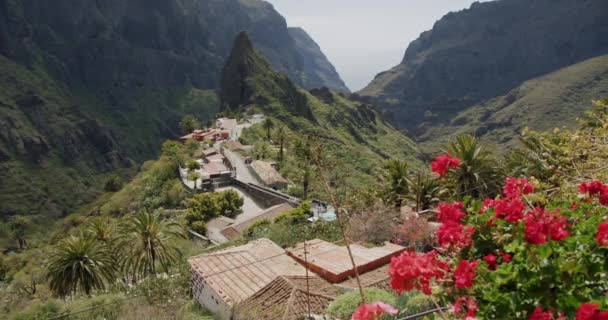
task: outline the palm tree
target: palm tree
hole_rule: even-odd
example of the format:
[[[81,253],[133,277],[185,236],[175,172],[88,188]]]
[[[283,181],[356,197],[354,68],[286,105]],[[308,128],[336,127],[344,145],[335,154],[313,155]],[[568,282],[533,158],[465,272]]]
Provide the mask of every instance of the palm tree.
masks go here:
[[[77,237],[72,236],[60,242],[51,254],[48,261],[48,272],[47,276],[50,281],[50,289],[56,294],[63,297],[71,294],[75,294],[78,290],[82,290],[88,295],[93,289],[101,290],[105,289],[106,285],[114,280],[117,271],[116,262],[111,253],[108,247],[92,238],[81,235]]]
[[[283,164],[284,158],[284,153],[285,135],[286,128],[282,124],[278,126],[277,131],[278,138],[279,142],[279,163]]]
[[[27,244],[26,238],[27,232],[31,224],[31,218],[18,215],[11,218],[9,222],[9,227],[18,242],[20,251],[24,248]]]
[[[499,191],[500,182],[499,180],[498,165],[492,156],[492,152],[480,143],[478,139],[470,135],[461,135],[449,144],[448,150],[453,156],[458,157],[461,161],[460,167],[454,170],[454,182],[458,195],[469,195],[475,197],[481,197],[491,195]]]
[[[403,198],[408,192],[408,165],[405,161],[397,160],[391,160],[386,163],[384,167],[385,171],[385,177],[388,181],[387,191],[390,199],[394,202],[397,207],[400,207]]]
[[[193,181],[194,185],[194,190],[197,190],[197,182],[200,177],[201,179],[201,174],[197,172],[195,172],[189,171],[187,175],[187,179],[191,181]]]
[[[182,227],[177,223],[164,219],[161,215],[142,211],[128,218],[120,227],[121,233],[120,239],[121,247],[126,248],[123,266],[126,272],[131,274],[134,278],[139,277],[143,277],[156,274],[157,267],[161,267],[164,272],[168,272],[170,267],[178,261],[181,256],[181,252],[175,247],[170,244],[170,240],[184,237],[179,231]]]
[[[99,218],[94,219],[88,224],[88,228],[85,231],[87,235],[96,240],[104,243],[109,244],[113,241],[116,235],[115,233],[115,229],[114,225],[110,219],[106,218],[99,217]]]
[[[438,203],[446,193],[446,191],[440,184],[436,177],[429,172],[428,169],[422,169],[407,178],[407,184],[410,192],[406,196],[406,198],[415,204],[415,211],[419,212],[425,210],[430,209]]]
[[[270,130],[274,128],[275,126],[274,122],[269,118],[268,118],[264,121],[263,126],[267,131],[267,139],[269,142],[271,138],[270,131]]]

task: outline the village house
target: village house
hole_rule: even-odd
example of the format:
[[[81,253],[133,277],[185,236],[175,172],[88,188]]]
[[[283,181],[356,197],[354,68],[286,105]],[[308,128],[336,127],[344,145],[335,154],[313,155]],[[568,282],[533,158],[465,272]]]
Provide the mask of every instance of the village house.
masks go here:
[[[265,186],[270,187],[276,189],[281,189],[287,187],[290,182],[282,176],[271,163],[264,161],[256,160],[249,164],[254,173]]]
[[[225,131],[229,132],[229,137],[231,138],[235,136],[235,132],[237,128],[238,123],[236,119],[222,118],[220,118],[216,120],[216,127],[221,130],[225,130]]]
[[[302,266],[288,256],[283,249],[268,239],[259,239],[242,246],[230,248],[212,253],[196,256],[189,259],[192,275],[192,288],[194,297],[201,305],[215,314],[219,319],[226,320],[231,319],[235,307],[239,304],[251,297],[269,284],[279,276],[291,277],[306,276],[306,271]]]
[[[267,320],[295,320],[306,319],[310,310],[310,314],[320,316],[324,314],[325,310],[336,297],[345,292],[342,288],[335,286],[316,276],[309,276],[308,278],[300,276],[279,276],[269,284],[237,306],[234,313],[234,320],[241,320],[262,319]]]
[[[192,139],[199,142],[214,142],[226,140],[230,138],[231,132],[227,130],[213,129],[201,129],[199,130],[195,130],[191,133],[184,136],[179,139],[183,140],[187,140]]]
[[[331,283],[341,283],[355,276],[355,271],[353,267],[346,247],[338,245],[318,239],[314,239],[305,243],[299,243],[295,247],[288,250],[289,255],[304,266],[318,275]],[[357,244],[351,244],[350,248],[359,273],[363,274],[367,272],[375,270],[389,263],[392,257],[396,256],[406,250],[406,248],[392,243],[386,243],[381,247],[368,248]],[[307,257],[304,256],[304,246],[306,244]]]

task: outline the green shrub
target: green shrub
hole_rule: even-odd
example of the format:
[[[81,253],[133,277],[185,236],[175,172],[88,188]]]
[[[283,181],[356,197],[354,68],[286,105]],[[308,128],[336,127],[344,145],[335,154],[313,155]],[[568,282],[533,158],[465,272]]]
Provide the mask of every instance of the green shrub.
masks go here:
[[[352,315],[361,303],[361,296],[358,290],[355,290],[339,296],[328,306],[327,313],[331,316],[344,320],[351,319]],[[364,288],[364,294],[368,303],[379,301],[381,301],[391,305],[395,305],[397,301],[397,297],[393,293],[375,288]]]
[[[265,226],[266,227],[272,224],[270,220],[266,219],[262,219],[255,222],[244,232],[244,236],[247,238],[252,238],[256,232],[261,226]]]
[[[61,302],[57,300],[52,299],[42,303],[33,304],[29,306],[24,310],[17,313],[12,316],[12,320],[27,320],[48,319],[62,314],[63,310],[63,306]]]
[[[104,186],[104,190],[107,192],[115,192],[119,191],[122,187],[123,185],[123,181],[121,177],[117,175],[111,175],[105,182]]]
[[[194,221],[191,225],[191,229],[195,232],[199,233],[197,234],[205,235],[207,230],[206,225],[203,221]]]

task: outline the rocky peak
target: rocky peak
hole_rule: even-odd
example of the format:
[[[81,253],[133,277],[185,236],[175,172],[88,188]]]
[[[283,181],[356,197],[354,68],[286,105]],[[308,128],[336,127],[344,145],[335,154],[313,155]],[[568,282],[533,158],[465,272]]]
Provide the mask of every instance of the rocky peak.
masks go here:
[[[233,110],[244,106],[253,105],[264,108],[274,105],[274,107],[280,106],[281,111],[286,111],[312,119],[313,117],[305,95],[284,73],[275,71],[267,60],[254,49],[246,32],[240,32],[235,40],[232,51],[222,70],[220,89],[221,110],[231,109]],[[278,110],[266,110],[272,112]]]

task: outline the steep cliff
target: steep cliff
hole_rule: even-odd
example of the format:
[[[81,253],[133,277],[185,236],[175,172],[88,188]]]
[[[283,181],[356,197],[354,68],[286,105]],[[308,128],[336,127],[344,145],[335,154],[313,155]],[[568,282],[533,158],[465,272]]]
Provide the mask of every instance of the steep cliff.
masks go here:
[[[221,91],[222,108],[243,112],[262,112],[273,119],[275,125],[284,124],[293,139],[301,139],[308,135],[314,137],[322,142],[328,154],[341,163],[336,172],[348,177],[347,188],[359,187],[373,181],[376,171],[386,159],[395,158],[410,160],[413,166],[417,163],[418,149],[412,141],[385,121],[370,105],[351,100],[346,94],[334,92],[327,88],[314,89],[310,91],[303,90],[292,83],[286,75],[273,69],[261,54],[257,53],[245,33],[240,33],[234,43],[233,50],[223,69]],[[266,135],[254,135],[245,130],[246,143],[254,143],[266,140]],[[266,132],[260,123],[257,128],[261,134]]]
[[[370,101],[377,102],[391,115],[400,126],[411,129],[423,124],[427,126],[451,121],[455,114],[487,99],[503,95],[523,82],[590,58],[608,53],[608,20],[604,18],[608,13],[608,2],[603,0],[501,0],[473,4],[470,9],[448,14],[438,21],[430,31],[425,32],[409,46],[401,63],[392,69],[378,75],[369,86],[358,93]]]

